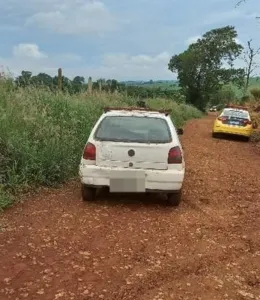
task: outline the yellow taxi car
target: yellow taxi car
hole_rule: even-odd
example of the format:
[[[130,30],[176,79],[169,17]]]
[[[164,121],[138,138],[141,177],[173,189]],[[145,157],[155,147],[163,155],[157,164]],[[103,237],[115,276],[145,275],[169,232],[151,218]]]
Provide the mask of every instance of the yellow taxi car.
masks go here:
[[[253,132],[254,127],[249,113],[247,108],[242,106],[231,105],[227,105],[216,119],[213,126],[212,135],[215,138],[220,134],[235,135],[243,137],[248,141]]]

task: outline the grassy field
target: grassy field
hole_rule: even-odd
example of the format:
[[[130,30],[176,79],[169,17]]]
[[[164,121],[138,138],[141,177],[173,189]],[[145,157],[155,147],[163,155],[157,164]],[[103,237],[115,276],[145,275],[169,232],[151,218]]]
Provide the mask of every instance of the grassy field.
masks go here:
[[[175,90],[179,89],[177,82],[178,81],[155,81],[151,83],[148,82],[136,84],[134,84],[141,87],[152,88],[159,88],[167,90]],[[249,85],[249,90],[253,88],[260,88],[260,77],[253,77],[255,78],[250,78]],[[241,98],[243,95],[243,89],[237,87],[237,86],[230,84],[230,89],[232,89],[235,93],[236,97]]]
[[[88,96],[84,94],[71,96],[67,94],[59,93],[54,94],[47,90],[32,88],[15,90],[8,84],[0,81],[0,199],[0,208],[4,208],[10,205],[17,197],[21,193],[41,185],[48,186],[54,186],[76,176],[78,171],[78,166],[83,147],[94,123],[102,112],[104,106],[126,106],[133,105],[135,100],[119,95],[113,95],[103,94]],[[177,126],[182,126],[187,120],[200,117],[201,113],[193,107],[185,105],[179,105],[174,102],[161,99],[147,99],[148,105],[153,108],[167,108],[173,110],[172,118]]]

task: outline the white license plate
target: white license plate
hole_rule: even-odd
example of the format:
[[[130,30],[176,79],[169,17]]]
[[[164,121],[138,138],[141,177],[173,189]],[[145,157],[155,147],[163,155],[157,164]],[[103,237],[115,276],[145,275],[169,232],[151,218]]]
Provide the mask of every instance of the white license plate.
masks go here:
[[[125,170],[127,171],[111,171],[110,174],[110,192],[114,192],[113,193],[117,192],[136,193],[140,193],[145,192],[145,172],[141,171],[137,171],[133,170],[134,171],[129,171]]]

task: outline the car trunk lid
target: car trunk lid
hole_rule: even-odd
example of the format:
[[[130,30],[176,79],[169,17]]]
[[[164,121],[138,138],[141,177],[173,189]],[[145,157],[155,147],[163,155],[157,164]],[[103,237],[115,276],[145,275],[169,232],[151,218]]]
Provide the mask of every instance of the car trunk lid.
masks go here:
[[[169,168],[167,163],[169,148],[170,148],[168,144],[153,144],[133,143],[111,142],[98,142],[96,145],[97,151],[96,162],[97,166],[104,167],[118,167],[140,169],[145,169],[166,170]]]
[[[236,126],[243,127],[247,125],[247,123],[249,120],[243,118],[233,117],[229,117],[222,120],[223,125],[224,124],[232,126]]]

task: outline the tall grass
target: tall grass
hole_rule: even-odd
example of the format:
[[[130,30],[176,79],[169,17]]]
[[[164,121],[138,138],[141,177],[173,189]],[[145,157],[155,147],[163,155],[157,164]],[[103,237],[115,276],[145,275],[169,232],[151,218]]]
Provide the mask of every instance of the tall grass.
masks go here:
[[[133,105],[135,101],[122,95],[116,95],[102,94],[94,96],[89,96],[82,94],[73,96],[61,93],[53,93],[45,89],[30,88],[15,90],[7,82],[0,82],[0,208],[4,208],[12,202],[17,193],[40,185],[51,186],[61,183],[77,175],[78,166],[83,147],[93,125],[102,112],[104,106],[126,106]],[[147,104],[153,108],[168,108],[173,110],[172,117],[177,127],[182,126],[186,120],[200,117],[201,113],[193,107],[183,104],[179,105],[174,102],[161,99],[147,99]]]

